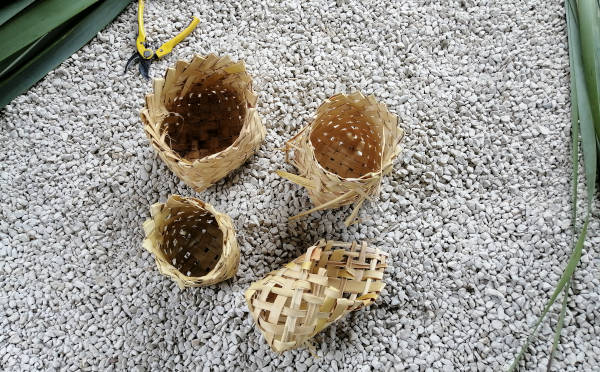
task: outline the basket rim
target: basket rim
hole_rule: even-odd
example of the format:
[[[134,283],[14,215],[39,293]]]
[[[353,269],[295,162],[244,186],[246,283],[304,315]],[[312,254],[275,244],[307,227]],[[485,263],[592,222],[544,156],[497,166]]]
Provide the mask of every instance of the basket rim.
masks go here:
[[[193,166],[200,163],[208,162],[213,159],[216,158],[228,156],[230,152],[235,152],[239,146],[243,132],[247,132],[249,127],[254,120],[260,120],[256,107],[248,107],[244,121],[244,123],[235,141],[230,145],[221,151],[199,158],[190,161],[180,156],[180,155],[164,142],[165,146],[161,146],[161,151],[168,152],[168,154],[174,161],[183,166]],[[161,123],[164,118],[164,115],[160,121]]]
[[[175,162],[184,166],[192,166],[201,163],[207,162],[215,158],[223,157],[228,156],[230,152],[238,151],[239,145],[243,132],[248,130],[248,126],[251,124],[252,120],[258,119],[258,113],[255,107],[249,107],[246,116],[247,116],[241,129],[240,130],[239,134],[234,142],[226,148],[218,152],[199,158],[195,159],[191,161],[186,159],[182,157],[169,146],[169,147],[164,148],[172,155]],[[252,117],[250,117],[250,111],[252,111]]]

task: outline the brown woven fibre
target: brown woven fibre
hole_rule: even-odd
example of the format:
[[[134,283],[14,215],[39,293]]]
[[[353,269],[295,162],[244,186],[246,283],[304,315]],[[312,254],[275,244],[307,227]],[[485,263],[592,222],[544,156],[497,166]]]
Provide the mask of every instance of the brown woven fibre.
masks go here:
[[[292,162],[301,174],[297,175],[282,171],[276,171],[280,175],[307,188],[315,208],[290,218],[294,220],[318,210],[338,207],[349,204],[356,203],[354,210],[345,222],[346,226],[356,222],[358,211],[365,199],[378,194],[382,176],[392,171],[393,160],[400,151],[399,144],[404,136],[404,131],[398,127],[398,118],[387,110],[385,104],[377,102],[373,96],[364,97],[359,91],[350,95],[338,94],[325,101],[318,109],[314,120],[286,143],[286,152],[292,149],[294,154]]]
[[[259,147],[265,136],[265,130],[256,110],[257,97],[252,88],[252,79],[245,69],[243,61],[233,62],[227,56],[220,58],[213,54],[206,57],[195,56],[190,62],[178,61],[174,67],[167,70],[164,79],[155,79],[153,83],[154,92],[146,97],[146,106],[141,112],[141,118],[148,137],[160,156],[174,173],[197,191],[202,191],[222,178],[245,162]]]
[[[369,248],[366,243],[349,243],[321,240],[304,254],[277,271],[272,272],[262,279],[253,283],[244,294],[250,311],[258,327],[273,350],[279,352],[300,347],[320,331],[352,311],[373,303],[384,286],[382,279],[386,264],[387,254],[375,248]]]
[[[314,148],[314,155],[319,164],[329,172],[336,174],[342,178],[359,178],[370,172],[377,172],[381,165],[381,148],[383,142],[381,128],[374,125],[369,125],[369,121],[356,106],[349,104],[340,107],[336,110],[330,110],[326,111],[315,119],[310,136],[310,141]]]
[[[231,278],[237,271],[240,255],[233,225],[230,217],[222,213],[217,212],[211,205],[194,198],[187,198],[176,195],[171,195],[166,203],[155,203],[151,208],[151,218],[144,222],[144,228],[146,235],[143,246],[154,255],[157,266],[160,272],[173,278],[181,288],[210,285]]]

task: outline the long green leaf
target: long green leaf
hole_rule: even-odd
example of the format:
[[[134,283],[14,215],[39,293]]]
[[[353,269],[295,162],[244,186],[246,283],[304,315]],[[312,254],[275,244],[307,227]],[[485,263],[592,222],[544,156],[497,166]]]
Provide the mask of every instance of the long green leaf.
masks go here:
[[[0,25],[4,24],[7,21],[16,15],[36,0],[17,0],[11,2],[7,5],[2,6],[0,9]]]
[[[577,8],[572,0],[565,0],[570,61],[571,65],[572,83],[571,89],[575,91],[576,100],[572,103],[577,111],[576,117],[572,117],[572,125],[578,121],[581,138],[586,178],[587,200],[587,213],[584,224],[565,268],[550,298],[536,322],[532,331],[526,340],[520,351],[509,368],[509,371],[514,371],[527,350],[532,339],[556,299],[570,281],[581,257],[591,215],[591,211],[595,190],[597,158],[596,145],[597,141],[589,98],[584,75],[580,37],[578,30]],[[577,215],[573,214],[574,220]],[[573,139],[573,143],[578,142]]]
[[[0,77],[4,76],[13,69],[20,63],[26,60],[27,56],[30,56],[40,46],[41,42],[45,39],[47,35],[44,35],[27,47],[22,51],[21,51],[13,58],[6,59],[2,62],[2,66],[0,66]],[[4,62],[9,62],[5,64]]]
[[[566,267],[561,276],[550,299],[547,303],[542,312],[542,313],[536,322],[533,329],[519,353],[507,371],[514,371],[517,367],[519,362],[524,355],[533,337],[536,333],[541,323],[547,314],[550,308],[555,303],[556,299],[567,283],[570,279],[581,257],[583,247],[589,222],[590,215],[588,214],[580,234],[574,250],[570,257]]]
[[[580,131],[579,126],[579,106],[576,85],[575,73],[570,73],[570,90],[571,106],[570,110],[571,118],[571,133],[572,139],[571,147],[572,179],[572,192],[571,207],[572,215],[571,221],[574,235],[576,232],[578,192],[579,172],[579,135]],[[575,33],[576,22],[575,13],[571,0],[565,0],[565,8],[567,16],[567,22],[569,46],[569,60],[570,66],[574,66],[575,62],[575,54],[579,45],[572,45],[576,40],[573,39]]]
[[[568,294],[570,287],[570,279],[566,285],[564,289],[563,299],[559,316],[557,323],[556,329],[554,334],[554,338],[548,361],[547,367],[547,371],[551,371],[552,364],[554,359],[554,355],[558,347],[560,340],[561,332],[563,328],[564,324],[564,320],[566,313],[566,309],[568,302]]]
[[[573,43],[569,42],[569,47],[574,49],[574,54],[572,70],[575,75],[578,100],[578,107],[580,122],[581,139],[585,165],[588,212],[594,200],[597,168],[597,134],[600,134],[600,105],[599,105],[596,79],[600,77],[596,76],[595,69],[596,63],[594,46],[596,42],[593,37],[600,34],[597,14],[598,10],[596,1],[579,1],[577,6],[579,27],[579,33],[573,32]],[[584,7],[588,11],[594,11],[591,17],[583,11]],[[588,8],[589,4],[593,4],[593,9]]]
[[[595,131],[600,134],[600,106],[598,103],[600,100],[600,62],[598,59],[598,49],[600,45],[600,32],[599,9],[597,1],[587,0],[580,1],[577,4],[579,27],[579,32],[581,43],[581,48],[583,60],[584,74],[586,82],[589,99],[592,104],[591,108],[595,126]]]
[[[579,127],[578,104],[575,75],[570,73],[570,82],[571,88],[570,92],[571,102],[571,131],[572,139],[571,150],[572,156],[571,160],[572,166],[572,197],[571,202],[572,216],[571,221],[574,234],[577,232],[577,212],[579,168]],[[554,334],[554,338],[549,357],[547,367],[547,371],[551,371],[552,364],[554,359],[554,355],[558,347],[562,330],[564,325],[564,321],[568,299],[569,290],[571,281],[569,280],[563,292],[563,300],[559,316]],[[571,46],[569,56],[570,67],[574,65],[574,57],[573,55],[574,49]],[[568,26],[572,27],[573,19],[567,18]],[[570,12],[567,7],[565,11]],[[569,7],[568,3],[564,4]]]
[[[0,81],[26,63],[53,43],[58,39],[76,23],[89,13],[90,7],[87,10],[79,14],[50,32],[40,38],[30,45],[0,62]]]
[[[50,71],[92,39],[97,33],[117,16],[129,4],[130,0],[105,0],[97,5],[90,13],[78,22],[59,39],[25,65],[20,68],[13,74],[0,82],[0,109],[7,104],[14,98],[28,89]]]
[[[8,21],[0,27],[0,61],[1,61],[27,46],[44,35],[67,21],[98,1],[99,0],[81,0],[77,1],[67,0],[44,0],[36,3]]]
[[[31,44],[10,56],[10,57],[6,58],[0,62],[0,80],[3,75],[11,69],[21,61],[24,61],[26,56],[41,43],[39,42],[45,37],[42,37],[37,40]]]

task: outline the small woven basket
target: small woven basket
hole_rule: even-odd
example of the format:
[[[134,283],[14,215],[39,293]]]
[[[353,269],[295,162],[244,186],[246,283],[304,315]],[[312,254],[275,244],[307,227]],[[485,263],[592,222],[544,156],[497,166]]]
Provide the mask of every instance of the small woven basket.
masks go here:
[[[151,218],[145,221],[143,225],[146,237],[142,246],[154,255],[159,272],[173,278],[180,288],[205,286],[217,283],[233,277],[236,273],[239,265],[240,254],[232,221],[228,215],[218,212],[209,204],[197,199],[171,195],[165,203],[157,203],[151,206]]]
[[[257,96],[252,89],[252,79],[246,71],[243,61],[232,62],[228,56],[220,58],[212,54],[205,57],[196,55],[190,62],[178,61],[174,67],[167,70],[164,79],[153,79],[153,94],[146,95],[146,105],[141,112],[141,119],[144,125],[144,129],[152,145],[171,170],[188,185],[199,192],[209,187],[240,166],[260,147],[266,132],[256,110]]]
[[[300,347],[320,331],[352,311],[373,303],[384,286],[382,279],[386,263],[387,254],[375,248],[369,248],[366,243],[347,243],[321,240],[304,254],[277,271],[272,272],[262,279],[253,283],[244,294],[250,311],[258,327],[273,350],[279,352]]]
[[[378,194],[382,176],[392,171],[393,160],[400,151],[399,144],[404,136],[404,132],[398,125],[398,118],[387,110],[385,104],[377,102],[373,96],[366,97],[358,92],[349,95],[338,94],[328,99],[318,108],[314,120],[286,143],[286,159],[289,163],[289,150],[294,149],[293,163],[301,175],[296,175],[282,171],[276,171],[279,175],[307,188],[315,208],[301,213],[290,219],[294,220],[318,210],[333,208],[356,203],[354,210],[345,222],[346,227],[356,222],[359,209],[365,199]]]

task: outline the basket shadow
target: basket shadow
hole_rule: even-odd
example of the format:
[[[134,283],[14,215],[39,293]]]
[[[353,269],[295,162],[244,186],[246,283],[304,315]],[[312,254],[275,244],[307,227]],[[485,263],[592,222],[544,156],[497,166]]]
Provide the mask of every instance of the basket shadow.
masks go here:
[[[317,353],[322,353],[324,357],[328,354],[338,351],[355,347],[361,341],[356,337],[354,327],[365,323],[364,315],[359,311],[354,311],[349,314],[335,323],[326,328],[315,336],[313,339],[317,347]]]
[[[252,169],[252,165],[263,156],[260,147],[254,154],[250,156],[247,160],[238,167],[234,169],[229,173],[214,184],[210,186],[207,190],[212,190],[216,193],[221,193],[230,191],[231,188],[244,181],[242,180],[249,178],[244,176],[245,172],[250,172]]]

